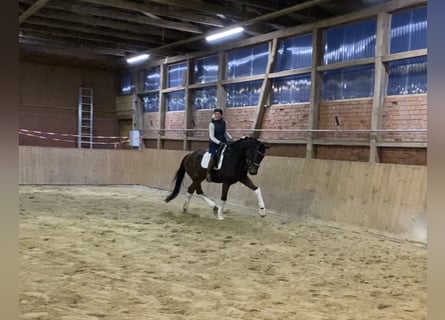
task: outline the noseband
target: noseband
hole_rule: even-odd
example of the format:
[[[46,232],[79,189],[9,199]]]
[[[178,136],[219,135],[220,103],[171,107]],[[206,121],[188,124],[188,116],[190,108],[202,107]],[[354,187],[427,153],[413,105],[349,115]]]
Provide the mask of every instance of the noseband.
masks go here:
[[[255,162],[251,160],[246,158],[247,165],[250,166],[248,167],[254,166],[258,168],[260,167],[260,164]],[[256,153],[259,154],[259,155],[264,157],[265,156],[263,152],[262,154],[259,150],[256,150]]]

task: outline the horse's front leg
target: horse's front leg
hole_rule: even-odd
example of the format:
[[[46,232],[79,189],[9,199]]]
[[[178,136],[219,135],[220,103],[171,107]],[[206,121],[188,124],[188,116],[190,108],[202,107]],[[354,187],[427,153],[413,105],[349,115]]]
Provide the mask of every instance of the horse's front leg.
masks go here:
[[[223,215],[225,204],[227,200],[227,196],[230,186],[231,185],[227,182],[223,182],[222,188],[221,199],[221,203],[219,207],[218,208],[217,216],[218,220],[222,220],[224,219]]]
[[[254,191],[257,197],[259,208],[259,215],[262,217],[266,216],[266,211],[264,201],[262,195],[261,190],[259,187],[255,186],[251,180],[247,175],[246,177],[240,180],[241,183],[245,185],[250,189]]]

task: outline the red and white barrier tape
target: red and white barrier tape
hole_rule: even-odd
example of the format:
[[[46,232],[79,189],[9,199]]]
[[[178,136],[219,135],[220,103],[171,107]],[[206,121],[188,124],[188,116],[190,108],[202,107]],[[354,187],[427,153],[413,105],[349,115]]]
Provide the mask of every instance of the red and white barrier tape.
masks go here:
[[[54,135],[66,136],[71,137],[78,137],[81,135],[69,134],[60,133],[48,132],[44,132],[36,130],[20,129],[18,130],[21,132],[33,133],[37,134]],[[102,139],[128,139],[128,137],[124,136],[125,137],[117,136],[93,136],[93,138]]]
[[[44,132],[36,130],[19,129],[19,134],[36,138],[63,142],[76,143],[79,141],[75,140],[69,140],[57,138],[52,136],[58,135],[66,137],[80,137],[80,135],[66,134],[48,132]],[[102,142],[92,141],[91,144],[96,145],[113,145],[116,147],[117,145],[125,143],[129,141],[128,137],[106,136],[93,136],[93,138],[112,139],[126,139],[118,142]],[[86,144],[91,142],[86,141],[82,142]],[[45,135],[49,135],[52,137],[43,136]]]

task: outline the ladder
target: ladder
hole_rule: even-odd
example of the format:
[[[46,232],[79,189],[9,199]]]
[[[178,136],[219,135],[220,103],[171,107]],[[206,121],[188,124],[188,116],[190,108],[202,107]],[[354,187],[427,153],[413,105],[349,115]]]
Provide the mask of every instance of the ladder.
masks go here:
[[[79,88],[78,111],[78,139],[77,148],[93,148],[93,88],[81,87]]]

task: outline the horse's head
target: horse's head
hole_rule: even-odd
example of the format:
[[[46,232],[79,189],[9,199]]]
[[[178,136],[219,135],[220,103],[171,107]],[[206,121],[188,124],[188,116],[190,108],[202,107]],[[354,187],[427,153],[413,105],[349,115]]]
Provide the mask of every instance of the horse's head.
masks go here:
[[[248,173],[252,175],[256,175],[260,166],[261,162],[265,156],[265,152],[268,147],[263,143],[253,138],[252,138],[248,148],[246,150],[246,160],[248,168]]]

